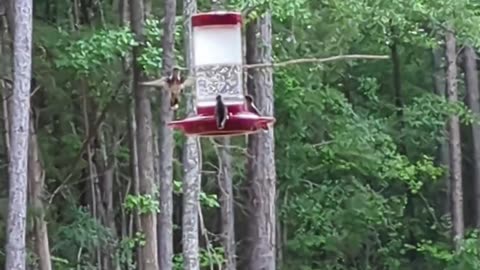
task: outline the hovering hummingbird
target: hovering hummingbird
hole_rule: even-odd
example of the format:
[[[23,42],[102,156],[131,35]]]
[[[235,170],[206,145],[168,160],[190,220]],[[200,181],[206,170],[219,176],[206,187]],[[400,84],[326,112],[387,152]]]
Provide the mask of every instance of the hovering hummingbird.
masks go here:
[[[148,86],[161,87],[169,91],[171,95],[170,104],[173,111],[178,109],[181,97],[181,94],[184,88],[193,85],[194,81],[193,77],[186,77],[188,78],[183,77],[179,68],[175,66],[169,76],[161,78],[156,80],[145,82],[141,82],[140,85]]]
[[[224,129],[226,122],[229,119],[228,110],[224,103],[223,104],[222,96],[217,94],[216,99],[215,116],[217,128],[220,129]]]
[[[251,95],[245,95],[245,97],[247,108],[248,111],[257,115],[261,117],[260,112],[254,103],[253,98]],[[268,126],[267,124],[263,124],[261,129],[268,130]]]

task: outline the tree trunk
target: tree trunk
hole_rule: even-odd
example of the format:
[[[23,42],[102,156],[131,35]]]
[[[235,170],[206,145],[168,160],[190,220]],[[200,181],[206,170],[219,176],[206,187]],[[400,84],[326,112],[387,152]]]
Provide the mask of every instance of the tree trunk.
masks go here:
[[[112,134],[113,140],[111,149],[107,149],[107,142],[104,129],[100,127],[98,133],[98,140],[99,148],[96,154],[95,162],[99,172],[100,185],[97,188],[99,205],[101,206],[99,212],[103,213],[101,217],[104,226],[109,229],[115,238],[117,235],[115,222],[114,197],[114,183],[116,163],[115,156],[117,152],[117,148],[118,142],[115,141],[118,134]],[[102,265],[103,269],[113,269],[114,261],[114,251],[113,246],[110,245],[102,247]]]
[[[480,115],[479,92],[479,85],[476,61],[477,56],[474,50],[471,46],[466,46],[464,49],[464,56],[465,80],[467,92],[467,102],[469,107],[476,116]],[[473,160],[474,178],[473,180],[474,194],[475,227],[480,228],[480,125],[477,123],[473,123],[472,126],[473,156]]]
[[[276,260],[276,240],[275,236],[276,220],[276,172],[274,154],[274,134],[272,128],[266,133],[260,133],[248,136],[248,151],[249,155],[247,167],[247,175],[249,199],[248,204],[249,218],[247,251],[249,251],[247,258],[247,270],[276,270]],[[268,11],[258,21],[249,25],[247,29],[247,58],[249,64],[260,63],[270,63],[272,59],[272,44],[271,15]],[[249,92],[254,98],[264,115],[273,116],[274,110],[272,71],[269,67],[261,69],[250,70],[248,85]]]
[[[155,199],[154,168],[153,146],[152,117],[150,103],[145,86],[138,85],[140,81],[145,81],[146,77],[140,65],[137,61],[142,51],[142,47],[136,47],[133,51],[133,82],[135,94],[135,115],[137,127],[136,137],[137,141],[138,164],[140,193],[143,195],[150,195],[151,199]],[[157,213],[153,212],[141,215],[141,222],[142,230],[145,235],[146,242],[142,249],[142,261],[145,270],[158,270],[157,235]],[[137,38],[141,43],[144,39],[144,17],[145,19],[143,0],[130,0],[131,26]]]
[[[136,196],[140,195],[139,182],[138,159],[137,140],[135,135],[137,131],[135,117],[135,110],[133,102],[128,101],[128,125],[129,139],[130,161],[130,169],[132,177],[133,193]],[[140,214],[137,208],[131,216],[131,220],[133,220],[135,231],[141,231],[142,226],[141,225]],[[142,254],[142,247],[137,247],[136,253],[137,261],[137,266],[139,270],[143,269]]]
[[[182,242],[184,261],[184,270],[199,270],[199,236],[198,232],[199,196],[201,185],[201,165],[200,142],[198,137],[192,137],[187,137],[183,147],[183,164],[184,168],[183,191],[183,207],[182,230]],[[187,54],[186,60],[190,75],[194,70],[192,45],[193,39],[192,35],[191,18],[192,14],[196,13],[197,7],[196,0],[184,0],[184,4],[185,50]],[[189,95],[186,99],[187,106],[186,110],[188,116],[195,115],[194,95]]]
[[[436,94],[442,97],[446,98],[446,81],[444,61],[442,59],[445,54],[444,52],[444,48],[440,47],[434,49],[433,54],[433,62],[434,70],[433,75],[434,89]],[[446,167],[447,171],[444,177],[444,181],[446,189],[441,200],[444,211],[444,213],[450,213],[451,207],[450,193],[451,189],[449,174],[449,147],[447,139],[440,144],[438,154],[438,158],[440,165]],[[448,131],[445,127],[445,132],[448,138]]]
[[[173,155],[175,143],[173,139],[173,133],[171,129],[167,124],[172,120],[173,112],[170,107],[170,93],[163,88],[161,91],[160,121],[158,145],[159,149],[160,201],[160,208],[158,230],[159,246],[158,253],[160,269],[171,270],[173,266],[173,172]],[[175,57],[174,53],[175,39],[176,0],[165,0],[164,34],[162,39],[163,55],[163,65],[164,77],[171,71],[174,65]]]
[[[448,125],[449,129],[450,170],[451,188],[451,194],[453,230],[453,238],[456,248],[459,248],[460,242],[463,238],[464,234],[463,194],[462,185],[462,163],[461,142],[460,133],[459,118],[456,114],[450,117]],[[447,98],[450,103],[454,103],[458,102],[457,82],[456,47],[456,40],[453,32],[447,30],[445,39],[446,43],[446,51],[447,67],[446,76]]]
[[[1,15],[0,20],[0,76],[5,77],[11,77],[11,71],[12,49],[7,28],[8,25],[6,17]],[[2,102],[3,122],[4,134],[3,139],[5,151],[7,158],[7,162],[9,159],[8,155],[10,146],[10,109],[11,101],[12,87],[8,87],[3,80],[0,83],[2,90],[1,97],[2,95]],[[4,175],[6,180],[8,178],[8,172]],[[5,11],[6,13],[6,7],[3,7]],[[4,2],[0,5],[5,4]]]
[[[8,30],[11,36],[14,36],[15,24],[14,9],[15,11],[15,4],[13,0],[3,0],[5,5],[4,7],[7,20],[7,24]]]
[[[218,150],[219,168],[218,179],[220,190],[221,220],[221,240],[225,255],[225,270],[236,270],[236,251],[234,213],[234,199],[232,177],[232,158],[227,147],[230,145],[230,138],[223,138],[219,140],[221,145]]]
[[[32,51],[32,0],[17,0],[13,2],[15,26],[13,47],[14,57],[12,108],[10,138],[10,160],[8,168],[9,174],[9,197],[7,231],[6,258],[6,264],[5,269],[26,270],[26,223],[27,201],[27,185],[29,126],[30,94]]]
[[[39,270],[52,270],[47,225],[45,219],[45,210],[43,202],[43,193],[45,176],[45,172],[42,165],[39,154],[39,147],[34,123],[35,121],[31,114],[30,119],[30,135],[29,144],[28,167],[29,186],[31,207],[33,207],[34,217],[35,252],[39,260]]]
[[[396,107],[399,124],[398,128],[400,133],[404,131],[403,103],[401,75],[400,56],[398,49],[398,42],[397,38],[393,38],[392,43],[390,47],[392,60],[393,71],[393,81],[395,101],[395,107]],[[402,141],[399,146],[399,153],[406,155],[406,149],[405,145]],[[392,34],[395,35],[394,29],[392,26]]]
[[[217,154],[219,162],[218,183],[220,192],[219,197],[221,208],[221,240],[224,251],[225,263],[225,270],[237,270],[236,255],[235,228],[234,207],[234,200],[232,176],[232,157],[228,149],[231,142],[230,138],[226,137],[217,140],[220,145],[217,149]],[[225,4],[225,0],[212,0],[212,10],[220,10],[224,8]]]
[[[93,161],[93,148],[92,144],[94,139],[90,140],[88,139],[91,133],[90,129],[91,125],[90,118],[91,113],[89,113],[89,102],[87,90],[85,81],[81,81],[82,87],[82,106],[83,116],[85,135],[85,141],[87,142],[86,151],[87,155],[89,187],[90,188],[88,192],[89,202],[91,213],[94,219],[100,220],[98,214],[98,203],[96,193],[96,186],[98,182],[98,178],[97,169]],[[101,270],[101,251],[100,247],[96,247],[95,254],[92,258],[95,258],[97,267]],[[94,255],[93,250],[90,251]]]
[[[132,181],[133,191],[134,195],[140,195],[139,186],[138,157],[136,133],[135,106],[134,101],[130,99],[126,99],[126,106],[128,109],[127,113],[128,135],[129,140],[128,142],[130,154],[130,160],[129,164]],[[128,89],[132,89],[130,94],[133,96],[134,88],[133,90],[132,73],[132,58],[131,54],[127,54],[123,60],[123,66],[124,76],[127,77],[126,84]],[[130,9],[129,0],[120,0],[120,4],[122,27],[130,24]],[[133,231],[141,231],[141,223],[139,214],[136,209],[130,216],[129,228],[130,228],[129,232],[133,235]],[[142,251],[140,247],[136,247],[137,269],[143,269],[142,256]]]

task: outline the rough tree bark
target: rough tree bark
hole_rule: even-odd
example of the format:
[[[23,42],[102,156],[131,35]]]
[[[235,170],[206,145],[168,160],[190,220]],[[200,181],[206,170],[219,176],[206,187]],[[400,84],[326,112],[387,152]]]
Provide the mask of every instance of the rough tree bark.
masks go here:
[[[443,46],[433,49],[433,76],[434,90],[436,94],[442,97],[446,98],[446,84],[445,67],[443,57],[445,54]],[[444,196],[441,200],[444,213],[450,213],[451,205],[450,196],[450,192],[451,188],[449,174],[449,148],[448,141],[446,140],[440,143],[438,151],[437,157],[439,164],[446,167],[447,171],[443,179],[446,189],[442,196]],[[448,131],[445,127],[445,133],[448,138]]]
[[[464,233],[463,193],[462,186],[462,162],[461,143],[459,117],[456,114],[450,117],[448,125],[449,133],[450,167],[451,193],[451,207],[453,226],[452,230],[453,238],[456,248],[459,248],[459,243],[463,239]],[[447,30],[445,35],[447,68],[446,73],[447,98],[450,103],[454,103],[458,102],[457,80],[457,66],[456,61],[457,57],[456,48],[456,39],[453,31]]]
[[[154,166],[152,119],[151,107],[146,88],[139,85],[139,81],[145,81],[146,77],[140,65],[137,60],[142,50],[140,46],[133,49],[133,82],[135,95],[135,115],[137,127],[136,137],[137,141],[138,168],[139,174],[140,193],[143,195],[150,195],[152,199],[155,199]],[[145,270],[158,270],[157,235],[157,214],[156,212],[141,215],[141,224],[142,230],[145,235],[146,242],[142,249],[142,256],[141,260]],[[143,0],[131,0],[130,5],[131,27],[138,41],[143,42],[144,38],[144,20],[145,18]]]
[[[12,107],[10,138],[10,160],[8,168],[9,174],[9,197],[7,231],[6,260],[6,269],[26,270],[26,223],[27,201],[27,172],[29,129],[29,122],[31,75],[32,49],[32,0],[17,0],[13,2],[15,26],[13,44],[14,59],[13,84]]]
[[[173,257],[173,155],[175,143],[173,139],[173,131],[166,125],[173,119],[173,112],[170,106],[170,92],[161,89],[160,124],[158,135],[159,158],[160,192],[160,208],[158,230],[159,245],[158,250],[159,263],[160,269],[171,270],[173,265],[172,261]],[[171,71],[174,65],[175,57],[174,53],[175,39],[176,0],[165,0],[164,34],[162,39],[163,57],[163,71],[165,76]]]
[[[475,115],[480,115],[479,90],[479,84],[476,60],[477,55],[471,46],[466,46],[464,49],[464,58],[465,80],[467,92],[467,102],[469,107]],[[473,153],[474,161],[473,159],[474,177],[473,182],[474,192],[474,203],[475,221],[475,225],[478,229],[480,226],[480,125],[477,123],[472,123],[472,130]]]
[[[183,189],[183,207],[182,230],[182,242],[184,261],[184,270],[199,270],[199,243],[198,226],[199,204],[199,196],[201,185],[201,167],[200,146],[199,137],[187,137],[183,147],[183,164],[184,168]],[[191,22],[191,18],[192,14],[196,13],[197,7],[196,0],[184,0],[184,19],[185,41],[186,60],[190,75],[194,70],[192,41],[193,42]],[[186,107],[187,115],[192,116],[195,112],[194,95],[190,93],[186,99],[187,106]],[[195,88],[191,88],[193,93]]]
[[[249,253],[247,257],[247,270],[276,270],[276,235],[275,231],[276,219],[276,172],[274,154],[274,132],[272,128],[266,133],[260,133],[248,136],[248,154],[247,175],[249,199],[248,198],[249,225],[247,229],[248,241],[246,249]],[[267,12],[257,21],[250,24],[247,29],[247,60],[249,64],[262,62],[267,63],[272,62],[272,46],[271,13]],[[274,116],[274,98],[273,93],[272,70],[268,68],[250,70],[250,75],[248,81],[248,89],[265,116]]]
[[[37,131],[35,125],[35,120],[32,113],[29,120],[30,124],[29,150],[28,159],[28,170],[30,203],[35,216],[34,220],[35,248],[35,252],[39,260],[39,270],[50,270],[52,269],[48,235],[47,224],[45,220],[45,208],[43,202],[43,197],[45,174],[39,154],[39,146],[37,138]],[[32,102],[31,106],[33,107],[36,105]],[[33,86],[33,93],[36,86]]]

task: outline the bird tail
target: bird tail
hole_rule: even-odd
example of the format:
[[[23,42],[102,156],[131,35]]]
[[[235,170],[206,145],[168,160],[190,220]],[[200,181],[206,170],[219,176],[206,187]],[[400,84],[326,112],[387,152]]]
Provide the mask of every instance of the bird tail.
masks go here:
[[[217,129],[223,129],[225,128],[226,120],[228,119],[228,115],[226,115],[222,118],[217,118],[217,122],[216,120],[217,125]]]
[[[179,107],[179,101],[177,97],[171,97],[171,100],[170,105],[172,109],[173,110],[177,110]]]

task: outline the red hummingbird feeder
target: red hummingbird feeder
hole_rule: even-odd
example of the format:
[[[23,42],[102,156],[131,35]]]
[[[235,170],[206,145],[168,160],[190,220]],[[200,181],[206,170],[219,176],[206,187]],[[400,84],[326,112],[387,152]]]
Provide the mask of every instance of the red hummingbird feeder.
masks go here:
[[[235,136],[256,133],[264,129],[268,129],[268,125],[276,120],[272,117],[262,116],[251,110],[246,102],[243,87],[243,70],[242,41],[241,29],[242,21],[241,13],[235,12],[210,12],[194,14],[191,21],[193,30],[193,53],[196,93],[196,114],[185,119],[170,122],[169,126],[181,130],[188,136],[214,137],[219,136]],[[215,116],[216,98],[220,94],[228,112],[229,117],[225,124],[223,129],[218,129]]]

